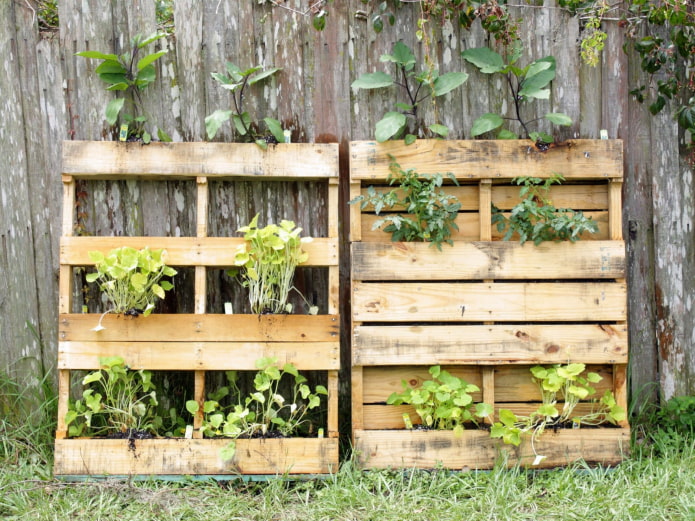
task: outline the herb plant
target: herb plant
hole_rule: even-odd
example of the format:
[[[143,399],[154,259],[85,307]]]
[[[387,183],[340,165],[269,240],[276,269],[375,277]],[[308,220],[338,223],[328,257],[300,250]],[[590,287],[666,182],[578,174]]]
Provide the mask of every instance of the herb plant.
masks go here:
[[[253,383],[254,391],[247,396],[243,395],[238,386],[238,372],[227,370],[226,375],[229,384],[212,393],[203,405],[204,420],[201,429],[204,435],[208,437],[222,436],[231,438],[265,436],[274,431],[282,436],[289,436],[302,432],[310,423],[309,414],[321,405],[321,396],[328,396],[328,391],[324,386],[318,385],[312,390],[304,377],[293,364],[287,363],[280,370],[277,358],[267,357],[257,361],[256,365],[259,370],[255,375]],[[226,461],[232,458],[237,447],[233,441],[223,451],[222,456]],[[291,383],[289,396],[283,396],[280,389],[281,383],[289,377]],[[192,399],[186,403],[187,410],[194,415],[199,411],[199,404]],[[224,407],[219,402],[228,397],[232,400],[232,405]]]
[[[614,424],[627,418],[624,409],[618,405],[611,391],[606,391],[598,401],[594,401],[595,408],[589,414],[575,415],[574,411],[579,402],[592,398],[596,391],[593,385],[602,379],[599,374],[590,371],[583,376],[586,368],[584,363],[571,363],[566,365],[556,365],[549,367],[535,366],[530,369],[533,381],[538,385],[542,401],[541,405],[527,417],[515,415],[512,411],[505,409],[499,410],[499,421],[494,424],[491,430],[491,437],[500,438],[506,443],[518,446],[521,441],[521,435],[530,432],[533,439],[542,434],[547,427],[565,424],[571,421],[575,426],[609,423]],[[559,399],[564,401],[561,407],[557,404]]]
[[[530,239],[537,245],[544,241],[569,241],[574,242],[580,239],[583,233],[595,233],[599,230],[597,223],[590,217],[586,217],[583,212],[570,209],[557,209],[547,197],[551,184],[560,184],[564,179],[561,175],[555,174],[544,180],[533,177],[516,177],[511,181],[521,186],[520,193],[521,201],[512,210],[508,219],[499,209],[493,205],[492,223],[497,225],[498,232],[506,232],[502,240],[509,240],[517,233],[521,244]]]
[[[537,60],[523,68],[517,67],[516,63],[521,55],[521,47],[513,48],[508,65],[501,55],[488,47],[469,49],[462,52],[461,56],[480,70],[483,74],[500,74],[505,78],[513,104],[515,113],[513,118],[506,118],[498,114],[488,113],[475,120],[471,133],[473,137],[500,129],[504,124],[506,120],[516,121],[521,128],[525,137],[539,143],[549,144],[554,142],[553,137],[546,133],[530,131],[529,125],[538,120],[526,120],[522,115],[522,109],[523,105],[533,99],[549,99],[550,95],[549,85],[555,76],[556,63],[554,58],[550,56]],[[552,124],[567,126],[572,124],[572,119],[562,113],[548,113],[543,117]],[[520,133],[504,128],[497,133],[498,139],[518,139]]]
[[[151,372],[144,370],[131,370],[125,364],[124,359],[118,356],[99,358],[101,369],[88,373],[81,382],[85,388],[80,399],[70,402],[65,419],[70,437],[88,435],[92,436],[124,434],[130,437],[137,432],[155,433],[162,425],[162,419],[157,413],[157,399],[156,390],[151,378]]]
[[[98,283],[100,290],[104,292],[111,306],[104,314],[111,313],[137,315],[141,313],[146,316],[152,312],[156,299],[165,297],[165,292],[173,288],[172,283],[161,277],[172,277],[177,274],[176,270],[166,265],[164,261],[166,254],[165,250],[150,250],[146,248],[139,250],[129,247],[122,247],[110,251],[106,256],[101,251],[89,251],[89,257],[95,264],[96,272],[87,274],[85,279],[90,283]],[[103,329],[100,321],[97,330]]]
[[[368,187],[367,196],[359,195],[348,203],[353,204],[360,202],[362,210],[370,205],[374,207],[375,213],[379,216],[383,210],[403,209],[408,215],[388,214],[374,222],[373,230],[387,224],[382,230],[391,234],[392,241],[419,241],[430,242],[440,250],[443,242],[453,245],[451,238],[452,230],[459,230],[455,220],[461,207],[460,203],[455,196],[447,194],[441,189],[443,182],[443,174],[420,175],[413,169],[404,171],[392,156],[388,178],[389,185],[396,187],[386,191],[378,191],[372,186]],[[447,178],[457,185],[459,185],[454,175],[448,172]]]
[[[75,54],[87,58],[102,60],[101,64],[94,70],[100,79],[108,84],[107,91],[123,91],[123,97],[119,97],[109,102],[105,111],[105,118],[109,125],[116,125],[120,115],[121,124],[121,140],[132,138],[140,139],[145,143],[150,143],[151,135],[145,128],[148,118],[143,106],[142,91],[154,82],[156,78],[156,71],[153,63],[168,52],[164,50],[142,56],[144,49],[152,43],[167,36],[163,33],[155,33],[147,37],[138,34],[131,39],[130,44],[131,50],[120,55],[103,53],[96,51],[83,51]],[[158,137],[160,141],[172,141],[164,129],[158,128]]]
[[[468,423],[478,424],[478,419],[487,418],[492,414],[493,408],[489,404],[483,403],[474,404],[471,393],[481,391],[476,385],[470,384],[444,370],[439,366],[433,366],[428,370],[433,379],[425,381],[417,388],[410,387],[406,381],[402,381],[403,391],[399,393],[392,393],[387,400],[387,404],[393,405],[412,404],[425,427],[444,430],[453,430],[455,435],[460,436]]]
[[[393,64],[395,71],[393,76],[385,72],[380,71],[364,74],[352,83],[354,89],[378,89],[399,86],[405,93],[408,100],[404,103],[397,103],[394,110],[387,112],[381,120],[376,123],[375,136],[377,141],[383,142],[393,138],[404,137],[406,145],[413,143],[419,135],[423,137],[437,136],[446,137],[449,130],[446,126],[435,123],[421,129],[417,108],[427,99],[432,100],[450,92],[464,83],[469,76],[463,72],[451,72],[439,75],[437,70],[431,67],[418,73],[415,69],[416,59],[411,49],[399,40],[394,46],[391,54],[385,54],[380,57],[381,62]],[[413,123],[414,133],[407,132],[409,120]]]
[[[214,138],[222,124],[231,119],[235,130],[239,137],[241,142],[254,142],[263,149],[267,148],[269,138],[260,134],[254,126],[249,113],[243,110],[243,105],[246,88],[262,81],[277,73],[282,68],[275,67],[264,70],[258,66],[243,70],[229,61],[226,65],[226,73],[212,73],[212,77],[225,89],[229,90],[232,96],[232,109],[228,110],[219,109],[205,118],[206,131],[209,139]],[[286,140],[280,121],[268,117],[263,120],[274,141],[283,144]]]
[[[300,238],[301,228],[297,228],[293,221],[282,220],[279,225],[271,224],[258,228],[258,213],[247,226],[242,227],[238,231],[244,234],[245,243],[239,246],[234,257],[234,265],[238,267],[228,271],[230,275],[239,277],[243,287],[248,288],[250,305],[253,313],[284,313],[292,311],[292,304],[287,302],[290,291],[294,289],[293,280],[296,267],[308,259],[308,255],[302,248],[302,244],[311,241],[311,237]],[[318,308],[310,306],[309,314],[316,314]]]

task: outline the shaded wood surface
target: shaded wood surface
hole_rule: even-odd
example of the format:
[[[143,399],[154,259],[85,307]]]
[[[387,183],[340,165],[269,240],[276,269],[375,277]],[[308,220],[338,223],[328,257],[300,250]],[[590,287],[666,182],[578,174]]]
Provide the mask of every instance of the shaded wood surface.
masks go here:
[[[24,1],[6,1],[0,8],[0,50],[5,58],[0,76],[2,131],[0,150],[5,165],[0,176],[0,273],[0,370],[34,384],[39,373],[56,368],[59,237],[61,216],[60,163],[62,140],[113,140],[114,132],[103,120],[103,109],[113,96],[93,73],[98,62],[74,56],[79,50],[122,51],[133,34],[149,34],[157,27],[153,3],[116,0],[101,8],[93,2],[60,0],[60,32],[39,34],[36,19]],[[529,120],[551,110],[567,113],[576,123],[556,130],[558,139],[598,138],[600,129],[607,129],[610,138],[624,139],[625,181],[623,191],[631,345],[631,389],[654,398],[660,387],[666,395],[695,393],[693,286],[695,282],[692,169],[678,157],[679,131],[667,112],[655,119],[627,93],[642,82],[638,56],[622,53],[623,31],[607,21],[608,40],[598,68],[581,65],[576,46],[579,22],[560,9],[518,8],[513,16],[521,18],[525,49],[521,65],[551,53],[557,58],[557,74],[549,100],[527,106]],[[397,91],[372,92],[351,90],[350,83],[362,73],[387,69],[378,56],[391,51],[393,43],[402,38],[421,57],[425,49],[414,38],[417,5],[403,5],[394,24],[378,35],[355,11],[371,8],[358,0],[332,4],[326,32],[316,33],[306,18],[285,9],[249,2],[177,0],[174,5],[176,37],[157,42],[168,54],[157,63],[158,79],[145,101],[153,121],[165,128],[176,141],[199,141],[205,138],[204,117],[219,108],[228,108],[232,98],[210,78],[210,73],[222,71],[227,60],[246,68],[255,65],[283,67],[283,71],[250,91],[245,106],[256,120],[269,115],[282,121],[295,142],[340,143],[344,246],[347,232],[348,141],[373,139],[374,124],[400,97]],[[121,182],[80,182],[81,207],[70,209],[77,231],[110,235],[195,236],[195,189],[192,183],[173,182],[155,186]],[[468,138],[473,120],[486,112],[512,111],[499,84],[460,59],[459,52],[489,43],[477,23],[468,32],[448,22],[434,33],[430,50],[440,72],[464,70],[470,74],[468,84],[438,100],[437,111],[442,122],[450,127],[452,139]],[[210,235],[231,236],[258,211],[269,218],[279,215],[298,221],[314,236],[322,233],[316,214],[324,205],[325,195],[310,183],[293,198],[270,196],[264,188],[251,183],[232,189],[212,182]],[[340,271],[343,289],[350,275],[344,248]],[[230,141],[232,127],[225,124],[216,140]],[[172,304],[180,311],[193,312],[183,297]],[[207,284],[221,287],[222,275],[213,274]],[[348,341],[343,339],[344,366],[349,365]],[[181,282],[193,283],[193,272],[181,274]],[[340,297],[345,317],[349,294]],[[422,115],[429,118],[435,110],[427,104]],[[75,292],[81,297],[82,284],[76,279]],[[217,305],[224,299],[218,294],[211,301]],[[299,0],[289,0],[288,5],[300,6]],[[27,323],[38,332],[36,339]]]

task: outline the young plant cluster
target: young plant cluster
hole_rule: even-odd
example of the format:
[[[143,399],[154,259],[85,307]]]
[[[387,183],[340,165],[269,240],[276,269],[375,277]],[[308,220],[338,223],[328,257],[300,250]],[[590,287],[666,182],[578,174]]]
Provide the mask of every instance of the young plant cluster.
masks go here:
[[[274,433],[284,436],[312,432],[314,425],[309,416],[321,406],[321,396],[328,396],[328,391],[324,386],[318,385],[311,389],[305,377],[301,375],[293,364],[287,363],[280,369],[276,358],[267,357],[257,361],[256,365],[259,370],[254,377],[253,384],[254,390],[246,396],[240,390],[238,384],[239,374],[235,371],[226,371],[228,384],[209,395],[207,400],[202,404],[203,420],[201,431],[205,437],[227,437],[231,438],[265,436]],[[221,456],[225,460],[230,460],[234,455],[237,445],[233,441],[223,449]],[[186,403],[187,410],[194,416],[200,412],[200,405],[193,399]],[[282,394],[281,385],[289,379],[290,391],[287,397]],[[231,404],[224,406],[220,402],[225,398]]]
[[[424,427],[443,430],[452,430],[457,437],[463,433],[466,424],[478,425],[480,419],[488,418],[493,412],[493,408],[489,404],[483,403],[474,404],[472,394],[481,390],[475,385],[469,384],[464,380],[451,374],[439,366],[433,366],[428,370],[433,379],[425,381],[417,388],[410,387],[406,381],[402,381],[403,391],[399,393],[392,393],[387,400],[387,404],[394,405],[413,405]]]
[[[560,175],[556,174],[544,179],[529,177],[516,177],[511,181],[521,186],[520,193],[521,201],[512,209],[508,219],[498,208],[493,205],[492,223],[496,225],[499,232],[506,232],[502,240],[509,240],[517,234],[521,244],[531,240],[536,246],[544,241],[567,241],[576,242],[584,233],[595,233],[599,230],[597,223],[579,211],[555,208],[547,196],[551,185],[561,183],[565,179]]]
[[[245,243],[239,246],[234,257],[234,265],[238,267],[228,271],[229,276],[239,277],[242,286],[248,289],[251,308],[253,313],[288,313],[292,311],[292,304],[287,301],[291,289],[297,291],[293,284],[293,280],[296,267],[308,259],[308,254],[302,249],[302,245],[313,240],[309,237],[300,237],[301,228],[297,228],[293,221],[282,220],[279,225],[271,224],[258,228],[258,213],[247,226],[242,227],[238,231],[244,234]],[[316,314],[319,309],[310,305],[309,314]]]
[[[143,432],[153,434],[161,428],[163,422],[157,411],[158,404],[155,386],[152,381],[151,371],[141,370],[132,370],[127,367],[122,356],[100,357],[99,362],[102,368],[87,374],[82,381],[84,388],[80,399],[70,401],[65,419],[69,437],[89,435],[93,436],[124,435],[130,438]]]
[[[599,382],[602,378],[598,373],[590,372],[583,376],[586,368],[584,363],[573,363],[565,365],[555,365],[549,368],[538,366],[530,368],[533,380],[538,386],[543,403],[528,416],[518,416],[508,409],[499,410],[499,421],[492,426],[491,433],[492,438],[501,438],[506,444],[519,445],[523,434],[532,433],[532,441],[542,434],[547,427],[558,426],[571,422],[578,427],[582,425],[597,425],[605,423],[616,424],[626,418],[626,412],[618,405],[612,392],[607,390],[598,401],[593,401],[594,409],[586,414],[575,414],[575,410],[580,401],[591,399],[597,393],[593,385]],[[562,406],[557,405],[559,400],[563,400]]]
[[[89,257],[95,264],[96,272],[87,274],[85,279],[90,283],[97,283],[100,289],[106,296],[111,306],[105,313],[111,313],[137,315],[141,313],[146,316],[150,314],[154,308],[156,299],[165,297],[165,292],[173,288],[172,283],[161,278],[175,276],[178,272],[165,264],[166,250],[151,250],[147,247],[140,250],[129,247],[122,247],[110,251],[106,256],[101,251],[89,251]]]
[[[378,216],[384,210],[402,209],[407,214],[386,214],[374,223],[373,230],[384,226],[383,231],[391,234],[392,241],[413,241],[430,242],[440,250],[442,242],[452,245],[452,230],[459,230],[455,220],[461,207],[460,203],[455,196],[447,194],[441,189],[444,178],[442,174],[420,175],[414,169],[404,170],[391,156],[390,173],[387,179],[390,186],[396,186],[390,190],[378,190],[372,186],[368,187],[367,196],[361,195],[351,200],[350,204],[360,203],[363,210],[371,205]],[[458,186],[456,178],[450,173],[445,176]]]

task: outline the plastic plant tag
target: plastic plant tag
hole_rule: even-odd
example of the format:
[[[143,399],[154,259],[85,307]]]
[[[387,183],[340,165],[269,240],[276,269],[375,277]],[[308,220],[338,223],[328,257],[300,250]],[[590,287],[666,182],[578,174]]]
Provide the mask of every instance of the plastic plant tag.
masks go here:
[[[403,419],[406,429],[412,430],[413,429],[413,425],[408,413],[403,413],[402,418],[403,416]]]
[[[86,305],[82,305],[82,313],[84,314],[88,313],[88,306]]]
[[[534,466],[536,466],[540,464],[546,457],[547,456],[540,455],[536,455],[536,456],[532,464]]]
[[[224,305],[225,314],[229,314],[227,315],[233,314],[233,307],[231,302],[225,302]]]
[[[187,425],[185,431],[184,439],[192,439],[193,431],[193,426],[191,425]]]
[[[118,140],[123,142],[127,140],[128,130],[128,125],[126,124],[122,124],[120,128],[119,138],[120,139]]]
[[[324,430],[323,428],[319,428],[318,431],[318,438],[324,438]]]

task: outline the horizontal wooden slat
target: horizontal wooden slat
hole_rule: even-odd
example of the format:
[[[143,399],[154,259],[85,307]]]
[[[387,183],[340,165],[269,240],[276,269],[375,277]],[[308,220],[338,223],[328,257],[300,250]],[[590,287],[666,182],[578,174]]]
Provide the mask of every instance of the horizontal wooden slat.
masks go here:
[[[79,266],[89,266],[94,264],[87,254],[91,251],[99,251],[106,253],[113,249],[126,246],[138,249],[148,247],[152,250],[159,249],[166,249],[166,263],[172,266],[191,266],[228,267],[232,266],[235,253],[238,246],[244,243],[244,238],[204,237],[93,237],[63,236],[60,241],[60,263],[64,265]],[[311,241],[304,243],[303,248],[310,257],[302,266],[338,266],[338,238],[315,238]]]
[[[479,240],[480,236],[480,219],[478,212],[463,212],[458,214],[455,220],[458,230],[452,230],[451,239],[455,241],[472,241]],[[374,223],[381,218],[373,214],[362,214],[361,225],[361,240],[365,242],[385,242],[390,240],[391,235],[378,228],[374,230]],[[598,231],[592,234],[586,233],[581,236],[582,240],[586,241],[591,240],[599,240],[603,241],[609,239],[608,226],[608,212],[584,212],[585,217],[590,217],[595,221],[598,226]],[[496,226],[492,226],[492,239],[496,241],[501,240],[505,234],[498,231]],[[516,241],[517,237],[513,236],[511,240]],[[505,213],[505,217],[509,217],[509,213]]]
[[[102,325],[105,329],[98,331],[93,330],[100,320],[100,314],[64,314],[59,316],[59,341],[64,342],[70,341],[93,342],[259,342],[335,342],[339,337],[339,317],[335,315],[242,315],[152,314],[146,317],[142,316],[134,317],[108,314],[103,317]]]
[[[546,242],[536,246],[532,243],[521,244],[509,241],[491,242],[457,242],[453,246],[443,245],[440,251],[426,243],[352,243],[352,276],[354,280],[368,281],[373,280],[389,281],[394,280],[474,280],[497,279],[612,279],[625,277],[625,249],[623,241],[610,241]]]
[[[569,324],[565,325],[479,325],[461,326],[457,325],[441,326],[359,326],[354,329],[352,348],[354,365],[445,364],[457,363],[478,364],[523,364],[580,362],[585,363],[627,363],[628,344],[627,339],[627,325],[615,325]]]
[[[62,172],[79,178],[110,179],[143,178],[147,179],[212,177],[223,178],[232,177],[274,179],[286,179],[297,178],[312,179],[338,177],[338,144],[310,144],[270,145],[266,151],[254,144],[190,142],[186,143],[152,143],[146,146],[136,143],[64,141]]]
[[[626,321],[626,284],[611,282],[563,283],[451,283],[441,282],[419,283],[385,283],[355,283],[353,289],[353,320],[357,322],[419,322],[522,321],[569,321],[573,322]]]
[[[265,474],[325,474],[338,471],[338,439],[323,438],[243,439],[236,440],[236,453],[231,461],[226,462],[221,459],[220,452],[231,440],[225,439],[171,439],[134,440],[131,445],[128,439],[68,439],[56,440],[54,474],[58,476],[79,475],[109,475],[113,476],[150,475],[223,475],[246,474],[258,475]]]
[[[566,429],[555,432],[547,431],[536,439],[532,446],[530,438],[526,436],[519,447],[505,445],[498,439],[492,439],[486,430],[466,430],[461,437],[455,437],[451,431],[374,431],[358,430],[354,433],[355,443],[354,447],[360,465],[367,468],[388,468],[392,467],[411,468],[433,468],[441,466],[445,468],[459,470],[492,468],[498,461],[501,452],[507,452],[506,464],[510,466],[520,465],[535,468],[550,468],[569,464],[578,460],[606,465],[616,464],[629,454],[630,438],[630,429],[614,428],[593,429]],[[538,465],[533,465],[537,454],[546,456]]]
[[[394,392],[401,392],[403,380],[412,387],[421,386],[423,381],[430,380],[431,376],[428,372],[429,366],[404,366],[363,367],[363,393],[362,403],[367,404],[385,403],[388,397]],[[540,395],[537,385],[532,380],[532,376],[528,368],[533,366],[502,365],[495,367],[495,402],[536,402],[540,400]],[[482,388],[481,368],[472,366],[446,366],[441,366],[452,374],[470,383]],[[612,366],[598,365],[587,365],[587,371],[597,372],[603,379],[594,386],[599,397],[604,391],[613,387]],[[480,392],[472,393],[474,401],[481,401],[483,396]],[[553,364],[538,364],[549,366]]]
[[[499,179],[512,178],[520,175],[545,178],[558,173],[569,179],[610,178],[622,178],[623,164],[623,146],[621,140],[570,140],[571,146],[558,147],[543,153],[530,149],[531,142],[527,140],[419,140],[410,145],[405,145],[401,139],[379,143],[372,141],[356,141],[350,143],[350,170],[351,180],[363,179],[367,180],[386,179],[389,173],[390,155],[405,169],[414,169],[423,174],[451,172],[459,179]]]
[[[577,210],[605,210],[609,209],[608,198],[608,184],[602,179],[599,184],[565,184],[551,186],[548,197],[556,208],[569,208]],[[461,205],[461,211],[474,211],[479,209],[479,195],[478,184],[457,186],[451,185],[444,185],[442,189],[446,194],[454,196]],[[501,210],[510,210],[520,202],[519,192],[520,187],[516,185],[493,185],[491,189],[492,203]],[[382,186],[378,185],[374,187],[377,193],[391,190],[392,186]],[[367,197],[369,183],[365,182],[361,192],[363,196]],[[368,204],[362,211],[366,213],[373,212],[373,206]],[[401,210],[403,206],[395,206],[393,210]]]
[[[256,361],[265,357],[276,357],[280,365],[291,363],[300,370],[336,370],[340,369],[339,348],[339,340],[331,342],[124,342],[59,342],[58,368],[63,369],[96,369],[100,367],[99,358],[109,356],[121,356],[131,369],[169,370],[257,370]]]

